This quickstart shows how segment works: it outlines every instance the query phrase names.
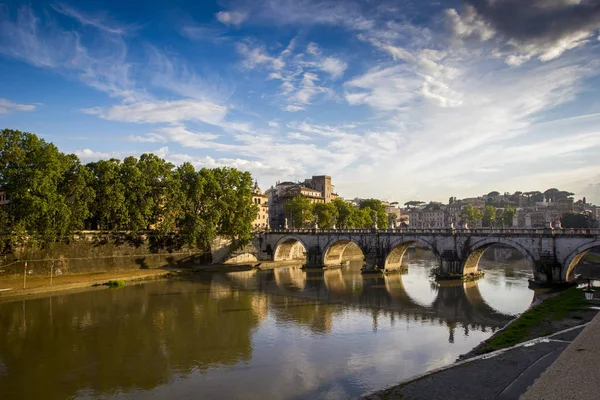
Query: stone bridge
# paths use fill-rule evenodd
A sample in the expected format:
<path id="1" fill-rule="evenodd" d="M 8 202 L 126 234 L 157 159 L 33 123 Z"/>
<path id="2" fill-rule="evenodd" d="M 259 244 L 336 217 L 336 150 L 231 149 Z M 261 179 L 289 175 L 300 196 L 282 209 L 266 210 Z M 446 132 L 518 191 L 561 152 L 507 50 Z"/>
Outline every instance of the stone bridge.
<path id="1" fill-rule="evenodd" d="M 281 261 L 300 260 L 308 267 L 318 267 L 339 265 L 346 260 L 351 249 L 360 249 L 367 268 L 401 269 L 404 254 L 409 247 L 417 242 L 429 248 L 438 260 L 440 273 L 458 277 L 476 273 L 480 258 L 488 247 L 498 244 L 515 248 L 531 263 L 535 281 L 541 283 L 564 283 L 574 280 L 574 268 L 586 252 L 596 246 L 600 246 L 600 229 L 558 229 L 546 228 L 544 229 L 392 229 L 388 230 L 368 229 L 337 229 L 333 230 L 315 229 L 301 229 L 271 230 L 260 234 L 254 239 L 251 253 L 259 260 Z"/>

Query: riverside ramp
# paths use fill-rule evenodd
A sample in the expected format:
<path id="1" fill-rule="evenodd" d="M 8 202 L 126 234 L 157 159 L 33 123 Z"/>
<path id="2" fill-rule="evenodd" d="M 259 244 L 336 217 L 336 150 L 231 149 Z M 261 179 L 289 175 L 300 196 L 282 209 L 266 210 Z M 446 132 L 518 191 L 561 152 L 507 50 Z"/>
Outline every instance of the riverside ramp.
<path id="1" fill-rule="evenodd" d="M 569 399 L 588 400 L 596 400 L 600 398 L 600 371 L 598 367 L 600 363 L 600 312 L 563 352 L 558 358 L 535 382 L 521 398 L 523 400 L 565 400 Z"/>

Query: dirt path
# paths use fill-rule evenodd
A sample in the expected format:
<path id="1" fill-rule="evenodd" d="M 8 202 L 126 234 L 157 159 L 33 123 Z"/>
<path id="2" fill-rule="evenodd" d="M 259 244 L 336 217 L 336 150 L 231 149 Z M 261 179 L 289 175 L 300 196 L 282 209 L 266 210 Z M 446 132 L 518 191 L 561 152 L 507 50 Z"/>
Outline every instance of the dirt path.
<path id="1" fill-rule="evenodd" d="M 141 270 L 120 271 L 96 273 L 65 275 L 54 276 L 51 284 L 49 276 L 27 276 L 26 285 L 25 290 L 23 287 L 23 277 L 18 278 L 0 279 L 0 299 L 11 297 L 25 296 L 49 292 L 53 292 L 72 289 L 92 286 L 97 284 L 101 284 L 110 280 L 126 280 L 124 281 L 158 278 L 172 273 L 172 271 L 161 269 L 139 269 Z"/>

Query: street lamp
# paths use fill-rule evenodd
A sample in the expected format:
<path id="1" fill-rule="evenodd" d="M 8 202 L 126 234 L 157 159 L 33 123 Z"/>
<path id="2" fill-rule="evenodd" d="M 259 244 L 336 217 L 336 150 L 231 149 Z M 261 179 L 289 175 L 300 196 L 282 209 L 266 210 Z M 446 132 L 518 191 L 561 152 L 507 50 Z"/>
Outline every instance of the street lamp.
<path id="1" fill-rule="evenodd" d="M 584 289 L 584 292 L 586 300 L 591 301 L 594 297 L 594 290 L 592 289 L 591 280 L 592 279 L 588 279 L 588 285 L 586 289 Z"/>

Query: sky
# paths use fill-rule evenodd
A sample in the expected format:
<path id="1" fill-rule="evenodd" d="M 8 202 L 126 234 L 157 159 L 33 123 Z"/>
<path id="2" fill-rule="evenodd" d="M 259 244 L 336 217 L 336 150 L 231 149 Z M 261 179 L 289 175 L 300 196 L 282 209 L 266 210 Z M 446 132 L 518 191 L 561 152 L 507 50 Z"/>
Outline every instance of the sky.
<path id="1" fill-rule="evenodd" d="M 0 127 L 36 133 L 65 152 L 77 154 L 84 162 L 153 152 L 177 165 L 188 161 L 198 168 L 228 166 L 250 171 L 264 190 L 282 180 L 303 180 L 313 175 L 331 175 L 338 194 L 346 198 L 371 197 L 400 202 L 415 200 L 447 202 L 450 196 L 461 198 L 489 193 L 540 190 L 556 187 L 600 204 L 600 0 L 410 0 L 402 1 L 234 0 L 189 2 L 149 0 L 62 2 L 0 0 Z"/>

